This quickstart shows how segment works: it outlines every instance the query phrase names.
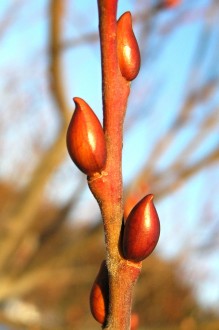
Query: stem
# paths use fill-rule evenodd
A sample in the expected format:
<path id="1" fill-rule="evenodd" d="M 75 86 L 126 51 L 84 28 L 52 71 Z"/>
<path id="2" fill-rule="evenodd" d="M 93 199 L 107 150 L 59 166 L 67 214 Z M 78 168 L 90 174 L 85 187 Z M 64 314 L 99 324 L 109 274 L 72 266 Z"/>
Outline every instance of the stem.
<path id="1" fill-rule="evenodd" d="M 104 225 L 107 257 L 107 264 L 109 276 L 109 309 L 107 317 L 107 323 L 103 329 L 126 330 L 130 328 L 130 319 L 132 299 L 132 290 L 135 282 L 139 274 L 141 264 L 131 263 L 123 258 L 120 251 L 120 240 L 123 217 L 123 193 L 122 172 L 121 168 L 122 162 L 123 124 L 130 88 L 130 83 L 122 76 L 118 65 L 116 32 L 117 28 L 116 16 L 118 0 L 98 0 L 100 41 L 101 45 L 102 73 L 103 111 L 103 126 L 106 140 L 107 154 L 107 160 L 105 168 L 99 177 L 92 177 L 88 179 L 90 189 L 97 200 L 101 210 Z"/>
<path id="2" fill-rule="evenodd" d="M 105 134 L 107 149 L 107 161 L 105 171 L 107 173 L 106 180 L 107 186 L 105 191 L 101 191 L 102 208 L 104 213 L 104 223 L 106 227 L 106 232 L 111 231 L 116 240 L 112 242 L 111 252 L 116 249 L 117 255 L 118 242 L 121 229 L 123 214 L 123 197 L 122 174 L 121 168 L 122 158 L 123 124 L 127 104 L 127 100 L 129 93 L 129 83 L 122 77 L 118 66 L 116 38 L 116 22 L 117 0 L 98 0 L 99 16 L 99 22 L 101 49 L 102 65 L 102 83 L 103 105 L 103 125 Z"/>

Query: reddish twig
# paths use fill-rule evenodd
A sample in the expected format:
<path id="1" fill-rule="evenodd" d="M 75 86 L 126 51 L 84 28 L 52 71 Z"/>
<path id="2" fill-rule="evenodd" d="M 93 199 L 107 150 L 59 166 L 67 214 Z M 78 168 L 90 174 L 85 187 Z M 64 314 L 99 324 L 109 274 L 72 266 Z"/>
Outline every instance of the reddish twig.
<path id="1" fill-rule="evenodd" d="M 99 20 L 99 27 L 101 50 L 103 110 L 103 130 L 97 117 L 87 103 L 79 98 L 75 98 L 76 109 L 69 126 L 67 137 L 67 144 L 70 156 L 75 163 L 88 177 L 89 188 L 99 204 L 103 220 L 107 255 L 106 260 L 102 265 L 92 288 L 90 298 L 91 311 L 96 320 L 103 324 L 103 329 L 124 330 L 130 329 L 132 298 L 132 290 L 141 270 L 141 261 L 150 254 L 156 245 L 159 235 L 159 220 L 150 195 L 138 203 L 128 217 L 124 232 L 123 213 L 123 189 L 121 165 L 122 161 L 123 125 L 130 88 L 130 81 L 136 77 L 140 68 L 140 55 L 138 45 L 132 29 L 132 18 L 129 12 L 123 14 L 117 22 L 116 16 L 118 0 L 98 0 Z M 137 236 L 138 242 L 134 242 Z"/>

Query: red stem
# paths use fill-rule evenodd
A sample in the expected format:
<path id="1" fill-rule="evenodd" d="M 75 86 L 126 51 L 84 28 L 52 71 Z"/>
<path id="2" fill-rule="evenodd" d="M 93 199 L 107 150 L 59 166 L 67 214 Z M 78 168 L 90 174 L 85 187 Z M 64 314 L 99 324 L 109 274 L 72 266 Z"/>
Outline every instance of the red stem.
<path id="1" fill-rule="evenodd" d="M 99 27 L 101 47 L 102 69 L 103 112 L 103 116 L 104 120 L 103 124 L 106 141 L 107 153 L 106 167 L 100 176 L 89 178 L 89 186 L 92 192 L 99 203 L 103 219 L 105 233 L 107 256 L 107 264 L 109 275 L 109 307 L 107 323 L 104 329 L 122 330 L 126 330 L 130 328 L 130 318 L 132 298 L 132 289 L 140 271 L 140 264 L 133 263 L 129 262 L 122 257 L 119 246 L 123 216 L 123 191 L 121 166 L 122 162 L 123 123 L 127 105 L 127 101 L 130 89 L 130 83 L 122 76 L 118 65 L 116 32 L 117 28 L 116 16 L 118 0 L 98 0 L 99 18 Z"/>
<path id="2" fill-rule="evenodd" d="M 102 68 L 103 110 L 104 120 L 103 124 L 107 143 L 108 153 L 108 157 L 107 170 L 109 175 L 112 171 L 116 175 L 115 180 L 120 183 L 120 194 L 122 197 L 122 184 L 121 169 L 122 151 L 123 129 L 123 124 L 127 103 L 127 101 L 130 89 L 129 84 L 121 75 L 118 64 L 117 52 L 116 35 L 117 21 L 116 23 L 117 0 L 98 0 L 99 12 L 99 24 L 101 48 Z M 113 194 L 116 199 L 117 197 Z"/>

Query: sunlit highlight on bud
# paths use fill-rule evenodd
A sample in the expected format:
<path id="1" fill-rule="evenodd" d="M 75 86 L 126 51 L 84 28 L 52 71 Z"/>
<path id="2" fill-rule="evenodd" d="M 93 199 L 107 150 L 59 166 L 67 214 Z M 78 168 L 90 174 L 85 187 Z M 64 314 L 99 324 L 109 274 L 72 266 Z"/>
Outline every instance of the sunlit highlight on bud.
<path id="1" fill-rule="evenodd" d="M 157 244 L 159 238 L 160 232 L 160 224 L 158 215 L 153 203 L 153 196 L 154 195 L 150 194 L 145 197 L 134 207 L 126 220 L 125 225 L 123 237 L 123 252 L 126 259 L 138 262 L 143 260 L 152 253 Z"/>
<path id="2" fill-rule="evenodd" d="M 69 154 L 74 162 L 78 167 L 81 171 L 90 176 L 97 172 L 101 172 L 105 165 L 106 159 L 106 151 L 105 138 L 103 130 L 98 118 L 88 104 L 82 99 L 77 97 L 74 100 L 76 107 L 69 125 L 67 133 L 67 146 Z"/>
<path id="3" fill-rule="evenodd" d="M 130 12 L 125 12 L 119 19 L 117 23 L 117 42 L 118 58 L 120 70 L 123 77 L 130 81 L 134 79 L 137 75 L 140 69 L 140 53 L 137 41 L 134 34 L 132 27 L 132 18 Z"/>
<path id="4" fill-rule="evenodd" d="M 109 293 L 108 280 L 108 273 L 105 259 L 102 263 L 99 271 L 92 287 L 90 295 L 90 306 L 91 312 L 96 321 L 102 324 L 104 324 L 106 317 L 108 306 L 108 297 Z"/>

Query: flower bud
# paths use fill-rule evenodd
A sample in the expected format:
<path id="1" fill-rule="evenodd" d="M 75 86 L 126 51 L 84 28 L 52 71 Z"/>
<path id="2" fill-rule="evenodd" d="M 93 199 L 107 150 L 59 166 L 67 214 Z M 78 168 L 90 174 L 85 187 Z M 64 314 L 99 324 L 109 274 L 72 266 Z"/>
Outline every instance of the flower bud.
<path id="1" fill-rule="evenodd" d="M 117 44 L 118 58 L 120 70 L 123 77 L 130 81 L 134 79 L 137 76 L 140 69 L 140 61 L 141 63 L 139 47 L 132 28 L 132 17 L 130 12 L 125 12 L 119 19 L 117 23 Z"/>
<path id="2" fill-rule="evenodd" d="M 95 280 L 91 290 L 90 297 L 90 306 L 91 312 L 96 321 L 102 324 L 105 324 L 107 312 L 109 300 L 108 299 L 109 294 L 108 277 L 108 272 L 106 264 L 106 261 L 104 260 L 101 265 L 99 272 Z"/>
<path id="3" fill-rule="evenodd" d="M 123 252 L 126 259 L 136 262 L 139 262 L 143 260 L 152 253 L 158 241 L 160 233 L 160 225 L 159 218 L 153 203 L 153 196 L 154 195 L 150 194 L 145 197 L 133 208 L 126 221 L 123 236 Z"/>
<path id="4" fill-rule="evenodd" d="M 106 151 L 105 138 L 103 130 L 98 118 L 90 107 L 83 99 L 76 97 L 74 100 L 76 107 L 69 125 L 67 133 L 67 146 L 69 154 L 73 161 L 81 171 L 90 176 L 97 172 L 101 172 L 105 165 L 106 159 Z"/>

